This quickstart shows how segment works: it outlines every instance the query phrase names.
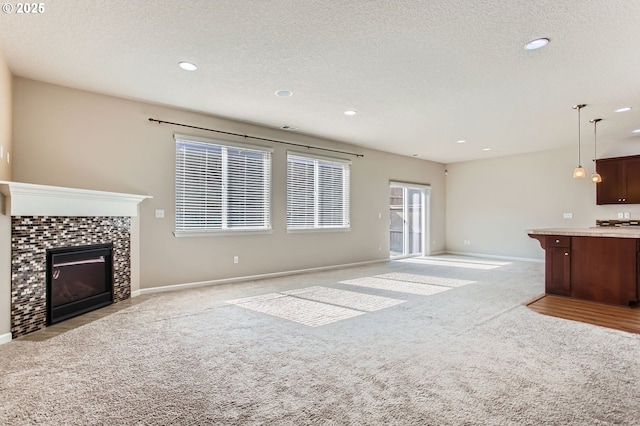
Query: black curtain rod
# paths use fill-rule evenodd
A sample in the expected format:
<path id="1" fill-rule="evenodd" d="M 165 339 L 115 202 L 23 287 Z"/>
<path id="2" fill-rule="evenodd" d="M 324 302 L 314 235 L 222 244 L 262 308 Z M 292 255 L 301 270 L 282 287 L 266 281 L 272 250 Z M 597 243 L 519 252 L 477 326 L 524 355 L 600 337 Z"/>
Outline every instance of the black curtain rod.
<path id="1" fill-rule="evenodd" d="M 148 120 L 152 122 L 156 122 L 159 124 L 169 124 L 173 125 L 218 133 L 228 135 L 236 136 L 245 138 L 270 142 L 289 145 L 299 147 L 318 150 L 349 155 L 357 157 L 364 157 L 364 155 L 349 152 L 318 147 L 287 142 L 271 139 L 258 137 L 223 131 L 201 127 L 190 125 L 166 121 L 149 118 Z"/>

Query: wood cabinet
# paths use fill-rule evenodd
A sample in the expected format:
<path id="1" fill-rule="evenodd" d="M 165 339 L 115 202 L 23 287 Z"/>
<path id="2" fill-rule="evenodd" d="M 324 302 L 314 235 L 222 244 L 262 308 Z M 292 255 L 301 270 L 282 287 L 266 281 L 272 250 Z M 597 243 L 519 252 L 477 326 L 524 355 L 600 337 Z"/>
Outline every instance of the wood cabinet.
<path id="1" fill-rule="evenodd" d="M 545 278 L 545 287 L 546 293 L 558 294 L 560 295 L 569 296 L 571 291 L 571 258 L 570 245 L 571 237 L 563 236 L 548 236 L 545 238 L 546 242 L 545 263 L 546 261 Z"/>
<path id="2" fill-rule="evenodd" d="M 602 182 L 597 184 L 596 195 L 598 205 L 609 204 L 640 204 L 640 156 L 619 157 L 596 160 L 596 169 L 602 177 Z"/>
<path id="3" fill-rule="evenodd" d="M 572 281 L 571 296 L 575 298 L 598 301 L 604 303 L 620 305 L 627 305 L 638 300 L 638 240 L 630 238 L 584 237 L 572 237 L 571 256 L 571 275 Z"/>
<path id="4" fill-rule="evenodd" d="M 576 236 L 529 234 L 533 238 L 537 239 L 545 251 L 545 293 L 560 295 L 610 304 L 627 306 L 639 300 L 640 292 L 640 239 L 629 238 Z"/>

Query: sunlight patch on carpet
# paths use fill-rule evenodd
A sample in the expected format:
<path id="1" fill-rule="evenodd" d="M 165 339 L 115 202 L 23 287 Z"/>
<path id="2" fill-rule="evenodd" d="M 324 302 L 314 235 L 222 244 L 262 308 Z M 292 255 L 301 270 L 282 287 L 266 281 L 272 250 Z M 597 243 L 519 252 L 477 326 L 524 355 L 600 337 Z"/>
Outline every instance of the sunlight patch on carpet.
<path id="1" fill-rule="evenodd" d="M 266 294 L 255 296 L 230 300 L 226 301 L 226 303 L 231 304 L 240 304 L 249 302 L 253 302 L 262 301 L 278 298 L 285 297 L 285 295 L 278 293 L 270 293 Z"/>
<path id="2" fill-rule="evenodd" d="M 424 284 L 429 284 L 447 287 L 461 287 L 466 285 L 475 283 L 475 281 L 433 276 L 427 275 L 413 274 L 398 272 L 376 275 L 376 277 L 386 279 Z"/>
<path id="3" fill-rule="evenodd" d="M 316 327 L 351 318 L 364 314 L 365 312 L 347 308 L 286 295 L 275 293 L 259 296 L 253 298 L 237 299 L 234 301 L 226 301 L 228 303 L 254 311 L 295 322 L 312 327 Z"/>
<path id="4" fill-rule="evenodd" d="M 427 296 L 450 290 L 450 287 L 439 286 L 435 285 L 424 284 L 372 277 L 365 277 L 342 281 L 339 283 L 363 287 L 405 293 Z"/>
<path id="5" fill-rule="evenodd" d="M 397 305 L 406 301 L 350 291 L 318 286 L 317 286 L 281 292 L 283 293 L 301 298 L 329 304 L 337 305 L 348 308 L 369 312 L 375 311 Z"/>
<path id="6" fill-rule="evenodd" d="M 509 264 L 511 262 L 485 262 L 487 261 L 480 262 L 453 260 L 438 260 L 427 258 L 411 258 L 398 260 L 396 262 L 409 263 L 437 266 L 443 266 L 457 268 L 488 270 L 495 269 Z"/>

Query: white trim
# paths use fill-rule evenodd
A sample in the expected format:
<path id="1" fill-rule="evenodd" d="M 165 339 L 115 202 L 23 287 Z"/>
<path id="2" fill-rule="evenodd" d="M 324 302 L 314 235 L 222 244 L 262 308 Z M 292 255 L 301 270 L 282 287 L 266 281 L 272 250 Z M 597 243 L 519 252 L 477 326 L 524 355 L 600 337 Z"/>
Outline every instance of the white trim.
<path id="1" fill-rule="evenodd" d="M 407 187 L 416 188 L 427 189 L 431 189 L 431 185 L 429 184 L 422 184 L 407 182 L 393 181 L 389 181 L 389 185 L 391 186 L 398 187 Z"/>
<path id="2" fill-rule="evenodd" d="M 213 237 L 220 236 L 243 235 L 256 235 L 273 234 L 273 229 L 271 228 L 262 230 L 258 229 L 239 229 L 235 230 L 232 228 L 221 230 L 199 231 L 173 231 L 173 235 L 177 238 L 194 237 Z"/>
<path id="3" fill-rule="evenodd" d="M 198 142 L 219 145 L 223 145 L 228 147 L 267 152 L 274 153 L 274 148 L 260 145 L 256 145 L 246 144 L 216 139 L 212 139 L 201 137 L 179 134 L 174 134 L 174 140 L 181 140 L 187 142 Z"/>
<path id="4" fill-rule="evenodd" d="M 133 217 L 138 215 L 138 204 L 152 196 L 90 190 L 6 181 L 0 181 L 0 192 L 8 198 L 5 208 L 7 216 L 126 216 Z"/>
<path id="5" fill-rule="evenodd" d="M 475 257 L 488 258 L 503 260 L 520 261 L 538 263 L 544 263 L 544 259 L 527 258 L 507 256 L 493 255 L 477 253 L 460 252 L 452 251 L 445 251 L 444 254 L 458 255 L 465 256 Z"/>
<path id="6" fill-rule="evenodd" d="M 389 262 L 389 259 L 380 259 L 375 260 L 345 264 L 311 268 L 264 274 L 223 279 L 179 284 L 165 286 L 140 289 L 138 294 L 142 295 L 165 292 L 218 285 L 245 281 L 249 281 L 279 277 L 304 273 L 315 272 L 337 269 L 347 268 L 382 262 Z"/>
<path id="7" fill-rule="evenodd" d="M 287 233 L 305 233 L 328 232 L 350 232 L 352 227 L 329 227 L 307 228 L 287 228 Z"/>
<path id="8" fill-rule="evenodd" d="M 292 155 L 305 158 L 309 158 L 321 160 L 338 163 L 346 164 L 350 165 L 353 164 L 351 160 L 334 157 L 325 156 L 311 153 L 306 153 L 298 151 L 287 150 L 287 156 Z"/>
<path id="9" fill-rule="evenodd" d="M 420 241 L 422 249 L 420 254 L 413 253 L 405 255 L 395 256 L 390 256 L 390 258 L 395 259 L 404 257 L 419 256 L 429 256 L 434 254 L 431 251 L 431 186 L 428 184 L 420 184 L 395 181 L 389 181 L 389 188 L 403 188 L 403 201 L 402 205 L 403 209 L 403 213 L 406 217 L 406 211 L 407 205 L 404 199 L 404 194 L 406 194 L 406 189 L 419 189 L 421 197 L 421 220 L 423 225 L 421 231 L 421 241 Z M 405 220 L 405 224 L 403 227 L 403 253 L 406 249 L 405 244 L 408 244 L 406 237 L 406 230 L 407 226 Z"/>
<path id="10" fill-rule="evenodd" d="M 7 333 L 0 335 L 0 344 L 4 344 L 9 343 L 12 339 L 12 334 L 10 333 Z"/>
<path id="11" fill-rule="evenodd" d="M 134 298 L 140 296 L 142 294 L 141 291 L 142 290 L 136 290 L 131 292 L 131 297 Z"/>

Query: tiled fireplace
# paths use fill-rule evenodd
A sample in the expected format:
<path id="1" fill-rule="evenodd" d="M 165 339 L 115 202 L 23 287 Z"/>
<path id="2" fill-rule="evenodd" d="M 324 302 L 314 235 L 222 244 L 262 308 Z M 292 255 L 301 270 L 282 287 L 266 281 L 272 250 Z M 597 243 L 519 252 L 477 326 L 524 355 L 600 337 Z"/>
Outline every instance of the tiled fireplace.
<path id="1" fill-rule="evenodd" d="M 47 327 L 47 250 L 99 245 L 112 245 L 113 285 L 113 304 L 131 297 L 131 247 L 132 217 L 137 216 L 137 204 L 148 197 L 142 196 L 7 182 L 0 182 L 0 191 L 8 198 L 5 214 L 11 217 L 11 256 L 10 291 L 11 307 L 10 317 L 12 339 Z"/>
<path id="2" fill-rule="evenodd" d="M 15 216 L 11 218 L 12 226 L 11 314 L 12 322 L 11 331 L 13 338 L 38 330 L 46 326 L 46 249 L 113 243 L 114 294 L 113 303 L 129 298 L 131 293 L 130 286 L 130 217 L 107 217 Z"/>

